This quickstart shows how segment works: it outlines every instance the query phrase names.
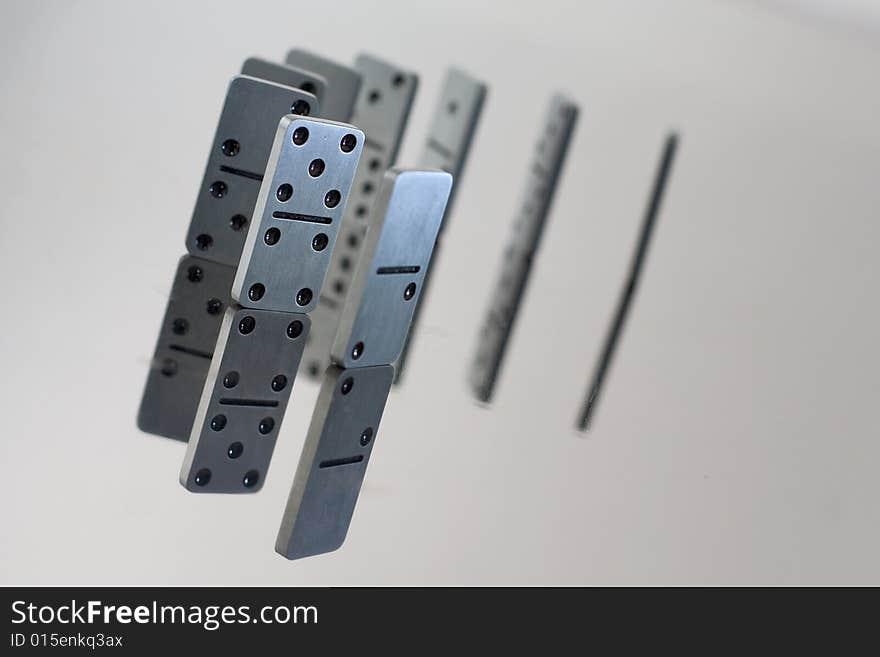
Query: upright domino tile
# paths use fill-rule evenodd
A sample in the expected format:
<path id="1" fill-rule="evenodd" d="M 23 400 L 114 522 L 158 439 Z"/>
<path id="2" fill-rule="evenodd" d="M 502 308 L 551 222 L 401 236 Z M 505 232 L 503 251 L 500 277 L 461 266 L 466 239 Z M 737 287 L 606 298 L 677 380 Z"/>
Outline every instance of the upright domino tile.
<path id="1" fill-rule="evenodd" d="M 350 198 L 340 229 L 337 246 L 333 253 L 327 277 L 319 298 L 319 302 L 312 315 L 312 328 L 303 359 L 303 368 L 310 377 L 319 380 L 330 363 L 330 351 L 361 248 L 373 205 L 385 171 L 394 163 L 403 137 L 418 83 L 417 76 L 389 63 L 368 55 L 359 55 L 354 68 L 361 74 L 363 82 L 353 116 L 353 123 L 365 131 L 366 139 L 364 154 L 358 169 Z"/>
<path id="2" fill-rule="evenodd" d="M 290 560 L 335 550 L 343 543 L 353 514 L 393 378 L 393 362 L 401 353 L 419 296 L 452 186 L 452 176 L 442 171 L 392 170 L 384 178 L 332 351 L 335 364 L 328 368 L 318 399 L 277 538 L 276 550 Z"/>
<path id="3" fill-rule="evenodd" d="M 636 245 L 614 315 L 608 329 L 600 356 L 595 366 L 591 383 L 577 419 L 577 430 L 586 431 L 591 427 L 603 384 L 608 372 L 637 290 L 642 270 L 670 176 L 678 148 L 679 136 L 673 131 L 666 138 Z"/>
<path id="4" fill-rule="evenodd" d="M 450 69 L 446 77 L 419 163 L 419 167 L 440 169 L 453 175 L 454 183 L 452 193 L 440 231 L 441 235 L 447 223 L 455 191 L 460 183 L 482 111 L 487 91 L 486 85 L 457 69 Z M 396 382 L 402 378 L 410 347 L 415 336 L 422 304 L 416 311 L 408 339 L 399 358 L 395 364 Z M 438 244 L 434 249 L 439 251 L 441 238 L 438 234 Z M 425 279 L 424 287 L 429 286 L 430 280 Z"/>
<path id="5" fill-rule="evenodd" d="M 318 295 L 324 280 L 364 144 L 364 132 L 349 125 L 327 121 L 284 119 L 278 129 L 277 147 L 270 158 L 269 169 L 274 173 L 270 184 L 262 187 L 254 215 L 260 219 L 248 233 L 232 289 L 232 298 L 250 307 L 288 312 L 310 312 L 318 302 Z"/>
<path id="6" fill-rule="evenodd" d="M 309 327 L 308 315 L 230 307 L 226 311 L 187 449 L 180 477 L 181 484 L 192 492 L 237 493 L 256 492 L 262 487 L 294 381 Z"/>
<path id="7" fill-rule="evenodd" d="M 377 212 L 366 235 L 362 255 L 357 264 L 348 300 L 342 314 L 331 352 L 332 361 L 346 368 L 391 364 L 399 357 L 421 294 L 452 184 L 452 176 L 435 171 L 401 170 L 392 169 L 387 175 L 376 202 Z"/>
<path id="8" fill-rule="evenodd" d="M 211 149 L 186 240 L 191 260 L 205 274 L 197 286 L 183 270 L 179 269 L 173 283 L 138 414 L 138 427 L 147 432 L 179 440 L 188 440 L 225 309 L 230 301 L 230 290 L 269 157 L 279 119 L 292 111 L 307 114 L 320 111 L 318 99 L 305 91 L 248 76 L 238 76 L 230 83 Z"/>
<path id="9" fill-rule="evenodd" d="M 490 306 L 479 336 L 477 351 L 471 366 L 469 379 L 472 392 L 480 401 L 487 402 L 491 399 L 506 349 L 527 284 L 533 261 L 545 229 L 555 191 L 573 133 L 578 113 L 578 105 L 558 95 L 553 97 L 545 116 L 543 130 L 538 142 L 523 186 L 522 201 L 504 257 L 500 276 L 491 296 Z"/>
<path id="10" fill-rule="evenodd" d="M 246 76 L 238 76 L 231 82 L 217 128 L 186 240 L 187 250 L 194 255 L 234 267 L 239 260 L 269 157 L 279 119 L 287 114 L 316 115 L 321 111 L 316 97 L 301 90 Z"/>
<path id="11" fill-rule="evenodd" d="M 333 364 L 325 373 L 276 541 L 276 551 L 290 560 L 334 551 L 343 544 L 349 528 L 393 379 L 393 365 L 385 365 L 347 370 Z"/>
<path id="12" fill-rule="evenodd" d="M 338 228 L 363 148 L 364 133 L 353 126 L 317 119 L 287 116 L 280 122 L 240 262 L 232 287 L 232 297 L 241 305 L 227 310 L 197 411 L 180 477 L 181 484 L 193 492 L 220 493 L 249 493 L 258 491 L 263 485 L 309 329 L 308 313 L 316 304 L 316 292 L 323 283 Z"/>

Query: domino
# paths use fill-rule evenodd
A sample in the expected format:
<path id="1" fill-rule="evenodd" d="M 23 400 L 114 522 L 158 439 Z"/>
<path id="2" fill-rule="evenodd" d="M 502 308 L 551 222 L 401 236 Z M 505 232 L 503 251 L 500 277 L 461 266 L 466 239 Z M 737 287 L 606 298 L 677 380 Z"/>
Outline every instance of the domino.
<path id="1" fill-rule="evenodd" d="M 491 399 L 506 349 L 526 287 L 534 258 L 547 222 L 553 197 L 575 127 L 578 111 L 576 104 L 557 94 L 552 99 L 547 111 L 542 134 L 537 144 L 524 186 L 521 206 L 513 226 L 513 233 L 505 253 L 500 276 L 492 294 L 492 300 L 480 334 L 477 350 L 470 371 L 469 379 L 472 392 L 480 401 L 487 402 Z"/>
<path id="2" fill-rule="evenodd" d="M 419 163 L 420 168 L 437 168 L 452 174 L 455 182 L 446 212 L 447 216 L 450 212 L 455 190 L 460 182 L 481 115 L 487 91 L 486 85 L 457 69 L 450 69 L 446 77 Z M 420 305 L 413 319 L 409 339 L 395 365 L 396 377 L 395 383 L 399 383 L 403 373 L 412 341 L 417 330 L 420 310 Z M 431 279 L 425 279 L 423 287 L 427 288 Z M 445 218 L 441 226 L 441 235 L 446 223 Z"/>
<path id="3" fill-rule="evenodd" d="M 316 96 L 319 103 L 326 97 L 328 84 L 326 79 L 319 75 L 290 65 L 280 64 L 259 58 L 251 57 L 244 61 L 241 71 L 242 75 L 248 76 L 273 82 L 282 85 L 298 89 Z M 346 116 L 341 118 L 327 115 L 325 110 L 321 116 L 333 120 L 345 120 Z"/>
<path id="4" fill-rule="evenodd" d="M 419 162 L 419 167 L 440 169 L 451 173 L 456 180 L 463 172 L 484 104 L 487 92 L 487 86 L 459 69 L 452 68 L 447 73 L 435 110 L 427 138 Z"/>
<path id="5" fill-rule="evenodd" d="M 358 263 L 347 303 L 343 311 L 331 353 L 332 361 L 344 367 L 364 367 L 393 363 L 401 353 L 422 289 L 452 184 L 452 176 L 441 172 L 392 169 L 387 175 L 376 202 L 376 213 L 372 224 L 366 235 L 362 255 Z"/>
<path id="6" fill-rule="evenodd" d="M 142 431 L 179 440 L 188 439 L 228 300 L 234 274 L 234 268 L 187 255 L 180 259 L 175 276 L 153 357 L 137 419 L 138 426 Z"/>
<path id="7" fill-rule="evenodd" d="M 290 560 L 336 550 L 343 542 L 348 530 L 393 379 L 393 361 L 401 352 L 419 295 L 419 288 L 429 266 L 432 252 L 452 186 L 452 176 L 442 171 L 392 170 L 385 174 L 352 286 L 334 344 L 333 357 L 336 363 L 327 370 L 277 537 L 276 551 Z"/>
<path id="8" fill-rule="evenodd" d="M 262 188 L 254 210 L 255 220 L 248 233 L 232 288 L 232 299 L 250 307 L 288 312 L 310 312 L 317 303 L 319 292 L 323 283 L 344 211 L 364 145 L 364 132 L 352 126 L 323 120 L 291 118 L 282 119 L 268 166 L 272 174 Z"/>
<path id="9" fill-rule="evenodd" d="M 309 327 L 307 315 L 229 307 L 224 316 L 217 345 L 197 412 L 180 477 L 181 484 L 191 492 L 253 493 L 262 487 L 293 384 Z"/>
<path id="10" fill-rule="evenodd" d="M 347 121 L 351 118 L 361 85 L 361 77 L 359 73 L 351 69 L 319 56 L 300 49 L 292 49 L 286 55 L 285 64 L 302 70 L 311 71 L 327 80 L 327 92 L 322 101 L 322 110 L 325 116 L 334 120 Z"/>
<path id="11" fill-rule="evenodd" d="M 325 275 L 336 232 L 363 148 L 364 133 L 351 125 L 290 115 L 280 120 L 254 216 L 232 287 L 232 297 L 241 305 L 227 311 L 198 407 L 180 477 L 181 484 L 193 493 L 254 493 L 262 488 L 310 326 L 307 312 L 316 305 L 311 290 L 319 290 Z"/>
<path id="12" fill-rule="evenodd" d="M 357 501 L 393 379 L 393 368 L 390 364 L 347 371 L 335 365 L 329 368 L 323 381 L 276 542 L 276 550 L 289 560 L 335 551 L 343 544 Z"/>
<path id="13" fill-rule="evenodd" d="M 576 428 L 581 431 L 587 431 L 591 427 L 603 383 L 606 377 L 633 302 L 640 279 L 642 269 L 661 207 L 667 184 L 671 174 L 678 147 L 679 137 L 677 133 L 673 132 L 667 135 L 640 231 L 638 240 L 620 296 L 599 358 L 594 369 L 593 377 L 585 400 L 578 414 Z"/>
<path id="14" fill-rule="evenodd" d="M 330 363 L 329 354 L 362 245 L 370 214 L 385 172 L 395 162 L 418 86 L 418 77 L 382 60 L 366 55 L 359 55 L 354 66 L 361 75 L 363 81 L 353 116 L 353 123 L 363 129 L 366 135 L 363 157 L 357 171 L 350 199 L 340 228 L 336 247 L 332 255 L 326 281 L 322 288 L 317 306 L 312 314 L 312 329 L 303 359 L 303 369 L 312 379 L 319 379 Z"/>
<path id="15" fill-rule="evenodd" d="M 288 114 L 310 115 L 320 112 L 316 96 L 300 90 L 245 76 L 237 76 L 230 84 L 210 153 L 186 240 L 187 251 L 200 257 L 231 266 L 237 266 L 268 161 L 279 119 Z"/>

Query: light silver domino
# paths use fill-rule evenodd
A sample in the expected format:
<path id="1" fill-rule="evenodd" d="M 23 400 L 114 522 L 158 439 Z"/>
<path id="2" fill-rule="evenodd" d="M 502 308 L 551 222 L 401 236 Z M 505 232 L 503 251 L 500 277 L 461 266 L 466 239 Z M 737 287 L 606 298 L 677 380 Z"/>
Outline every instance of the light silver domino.
<path id="1" fill-rule="evenodd" d="M 390 63 L 368 55 L 359 55 L 354 68 L 361 74 L 363 81 L 352 122 L 365 131 L 366 137 L 364 152 L 359 166 L 318 305 L 312 314 L 312 329 L 301 366 L 312 379 L 319 379 L 330 363 L 330 351 L 361 248 L 371 212 L 385 171 L 394 163 L 401 143 L 418 85 L 418 77 Z"/>
<path id="2" fill-rule="evenodd" d="M 357 265 L 348 298 L 344 308 L 331 352 L 332 361 L 345 367 L 363 367 L 393 363 L 400 355 L 420 296 L 452 185 L 452 176 L 446 172 L 392 169 L 386 174 L 376 202 L 374 217 L 366 234 L 362 253 Z"/>
<path id="3" fill-rule="evenodd" d="M 272 172 L 264 181 L 254 211 L 255 219 L 249 230 L 233 285 L 232 297 L 241 304 L 256 308 L 289 312 L 310 312 L 317 303 L 364 143 L 364 132 L 350 125 L 317 119 L 289 116 L 281 120 L 267 170 Z M 312 169 L 319 162 L 321 169 Z"/>

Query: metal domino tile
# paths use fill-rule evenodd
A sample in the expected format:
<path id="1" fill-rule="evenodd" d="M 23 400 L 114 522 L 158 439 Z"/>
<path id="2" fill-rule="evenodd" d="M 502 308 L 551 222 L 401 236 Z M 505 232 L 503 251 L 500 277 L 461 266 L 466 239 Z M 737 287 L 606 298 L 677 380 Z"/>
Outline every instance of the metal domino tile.
<path id="1" fill-rule="evenodd" d="M 298 114 L 318 113 L 320 108 L 316 97 L 300 90 L 245 76 L 237 76 L 230 84 L 213 142 L 186 239 L 186 247 L 189 253 L 234 267 L 238 264 L 280 118 L 292 112 Z"/>
<path id="2" fill-rule="evenodd" d="M 372 449 L 378 435 L 379 426 L 393 378 L 392 365 L 347 370 L 334 365 L 328 370 L 320 391 L 276 542 L 276 550 L 290 560 L 336 550 L 344 542 L 357 501 Z"/>
<path id="3" fill-rule="evenodd" d="M 322 100 L 322 116 L 333 120 L 348 121 L 352 114 L 361 85 L 361 78 L 359 73 L 348 67 L 340 65 L 332 61 L 300 49 L 292 49 L 286 54 L 285 64 L 307 71 L 311 71 L 324 78 L 328 84 L 325 96 Z"/>
<path id="4" fill-rule="evenodd" d="M 474 395 L 482 401 L 490 401 L 507 345 L 528 280 L 534 256 L 539 246 L 549 213 L 553 196 L 573 132 L 578 112 L 576 104 L 558 95 L 553 97 L 547 112 L 542 136 L 538 142 L 525 182 L 522 201 L 505 254 L 499 279 L 493 291 L 491 304 L 482 328 L 475 357 L 470 370 L 469 380 Z"/>
<path id="5" fill-rule="evenodd" d="M 345 367 L 364 367 L 392 363 L 399 355 L 405 341 L 427 271 L 452 184 L 452 175 L 440 171 L 392 170 L 386 174 L 380 190 L 370 228 L 366 235 L 362 256 L 357 265 L 350 294 L 342 313 L 331 353 L 333 361 Z"/>
<path id="6" fill-rule="evenodd" d="M 303 361 L 303 368 L 310 377 L 318 380 L 330 363 L 329 355 L 356 263 L 359 259 L 363 238 L 384 172 L 395 162 L 418 85 L 417 76 L 372 56 L 362 55 L 356 59 L 355 69 L 362 74 L 363 82 L 352 121 L 366 133 L 366 142 L 339 233 L 319 302 L 312 315 L 313 326 Z"/>
<path id="7" fill-rule="evenodd" d="M 255 220 L 250 228 L 233 285 L 231 296 L 245 306 L 291 312 L 310 312 L 317 303 L 363 146 L 364 133 L 352 126 L 318 119 L 286 117 L 280 123 L 267 170 L 272 172 L 272 178 L 264 185 L 254 209 Z"/>
<path id="8" fill-rule="evenodd" d="M 188 440 L 228 300 L 234 274 L 234 268 L 191 256 L 184 256 L 179 262 L 174 279 L 139 410 L 137 422 L 140 429 L 146 432 L 184 441 Z"/>
<path id="9" fill-rule="evenodd" d="M 419 167 L 443 169 L 457 177 L 462 173 L 484 103 L 487 91 L 486 85 L 460 70 L 452 68 L 448 71 L 435 110 L 429 131 L 419 162 Z"/>
<path id="10" fill-rule="evenodd" d="M 290 313 L 230 308 L 226 312 L 193 427 L 180 477 L 181 483 L 191 492 L 226 493 L 253 493 L 262 487 L 293 384 L 310 324 L 308 316 Z"/>
<path id="11" fill-rule="evenodd" d="M 603 346 L 594 369 L 587 395 L 579 411 L 576 426 L 579 431 L 588 431 L 593 423 L 604 380 L 606 379 L 638 288 L 642 271 L 660 212 L 666 188 L 669 181 L 678 149 L 679 137 L 678 132 L 672 132 L 667 135 L 643 218 L 636 245 L 616 307 L 606 334 Z"/>

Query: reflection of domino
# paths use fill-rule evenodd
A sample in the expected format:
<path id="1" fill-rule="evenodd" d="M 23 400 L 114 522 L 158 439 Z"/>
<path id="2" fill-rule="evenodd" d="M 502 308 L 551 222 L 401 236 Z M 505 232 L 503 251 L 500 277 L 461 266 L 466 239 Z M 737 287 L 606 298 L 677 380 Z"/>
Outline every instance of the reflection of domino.
<path id="1" fill-rule="evenodd" d="M 480 333 L 478 347 L 470 372 L 470 383 L 474 396 L 487 403 L 491 398 L 507 345 L 528 280 L 533 260 L 548 218 L 553 196 L 575 126 L 578 110 L 575 104 L 558 95 L 552 99 L 546 115 L 543 132 L 538 142 L 523 189 L 522 203 L 514 224 L 514 231 L 505 253 L 500 277 L 491 298 L 491 304 Z"/>
<path id="2" fill-rule="evenodd" d="M 331 551 L 339 548 L 346 537 L 393 378 L 393 361 L 399 356 L 416 308 L 451 189 L 453 177 L 442 171 L 390 170 L 382 182 L 332 350 L 334 364 L 327 371 L 313 415 L 276 542 L 276 550 L 290 560 Z"/>
<path id="3" fill-rule="evenodd" d="M 363 147 L 364 133 L 352 126 L 323 120 L 289 116 L 281 119 L 241 258 L 232 287 L 232 296 L 242 307 L 228 308 L 194 422 L 179 481 L 192 492 L 243 493 L 258 491 L 263 483 L 309 329 L 308 313 L 316 304 Z"/>
<path id="4" fill-rule="evenodd" d="M 460 182 L 482 110 L 487 89 L 485 84 L 456 69 L 450 69 L 446 77 L 418 167 L 440 169 L 453 174 L 454 183 L 446 213 L 450 213 L 454 194 Z M 410 335 L 395 365 L 396 380 L 402 378 L 408 352 L 417 330 L 419 315 L 423 306 L 419 306 L 413 319 Z M 445 218 L 440 227 L 441 233 L 447 222 Z M 426 289 L 430 281 L 426 279 L 424 285 Z M 439 236 L 436 252 L 440 247 Z"/>
<path id="5" fill-rule="evenodd" d="M 279 119 L 288 113 L 312 114 L 320 110 L 315 96 L 302 90 L 243 75 L 235 78 L 230 84 L 213 142 L 186 240 L 187 249 L 191 255 L 185 258 L 175 277 L 153 358 L 138 416 L 138 425 L 143 431 L 181 440 L 188 439 L 224 312 L 229 302 L 229 292 L 267 164 Z M 189 274 L 197 268 L 202 274 Z"/>
<path id="6" fill-rule="evenodd" d="M 319 379 L 330 363 L 329 354 L 358 257 L 371 210 L 385 171 L 394 163 L 407 122 L 417 86 L 417 76 L 371 56 L 362 55 L 356 60 L 355 69 L 362 75 L 363 83 L 351 122 L 365 131 L 366 137 L 364 155 L 359 166 L 333 254 L 325 283 L 320 294 L 319 303 L 311 317 L 312 327 L 305 350 L 302 367 L 311 378 Z"/>

